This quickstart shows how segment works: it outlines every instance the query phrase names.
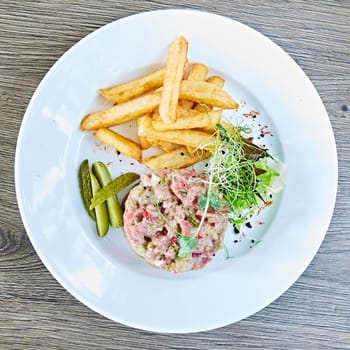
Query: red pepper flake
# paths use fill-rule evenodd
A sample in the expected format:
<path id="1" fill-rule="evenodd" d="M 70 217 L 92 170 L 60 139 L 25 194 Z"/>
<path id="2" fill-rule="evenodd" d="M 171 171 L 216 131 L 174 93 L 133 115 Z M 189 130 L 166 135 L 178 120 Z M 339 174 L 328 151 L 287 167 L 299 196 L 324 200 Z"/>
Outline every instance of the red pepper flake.
<path id="1" fill-rule="evenodd" d="M 204 237 L 200 234 L 198 234 L 197 237 L 198 239 L 202 239 Z"/>
<path id="2" fill-rule="evenodd" d="M 273 133 L 270 131 L 265 131 L 264 133 L 265 135 L 269 135 Z"/>
<path id="3" fill-rule="evenodd" d="M 202 220 L 202 215 L 196 214 L 195 216 L 195 220 L 196 219 L 200 221 Z"/>
<path id="4" fill-rule="evenodd" d="M 143 216 L 146 220 L 150 220 L 151 216 L 151 214 L 146 210 L 143 211 Z"/>
<path id="5" fill-rule="evenodd" d="M 171 239 L 171 242 L 176 245 L 178 245 L 177 239 L 174 235 Z"/>
<path id="6" fill-rule="evenodd" d="M 192 252 L 192 257 L 200 257 L 202 253 L 198 252 Z"/>
<path id="7" fill-rule="evenodd" d="M 262 221 L 257 221 L 257 224 L 261 225 L 265 223 Z"/>
<path id="8" fill-rule="evenodd" d="M 267 201 L 269 202 L 265 202 L 265 207 L 271 206 L 273 203 L 272 201 Z"/>

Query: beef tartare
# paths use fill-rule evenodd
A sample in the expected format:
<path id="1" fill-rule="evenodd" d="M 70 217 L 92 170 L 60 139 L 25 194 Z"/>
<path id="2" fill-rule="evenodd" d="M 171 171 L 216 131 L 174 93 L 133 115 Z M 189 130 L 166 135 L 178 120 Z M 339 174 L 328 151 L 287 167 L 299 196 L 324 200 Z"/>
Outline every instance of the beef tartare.
<path id="1" fill-rule="evenodd" d="M 131 190 L 125 203 L 124 220 L 124 229 L 125 235 L 132 249 L 141 257 L 152 265 L 175 273 L 203 268 L 210 261 L 217 251 L 221 248 L 228 221 L 228 210 L 226 206 L 220 203 L 214 207 L 209 206 L 204 218 L 202 219 L 205 209 L 203 205 L 203 197 L 205 200 L 208 190 L 207 177 L 192 170 L 165 170 L 151 174 L 141 174 L 141 183 Z M 192 240 L 192 244 L 195 237 L 195 243 L 186 254 L 179 254 L 181 247 L 181 242 Z"/>

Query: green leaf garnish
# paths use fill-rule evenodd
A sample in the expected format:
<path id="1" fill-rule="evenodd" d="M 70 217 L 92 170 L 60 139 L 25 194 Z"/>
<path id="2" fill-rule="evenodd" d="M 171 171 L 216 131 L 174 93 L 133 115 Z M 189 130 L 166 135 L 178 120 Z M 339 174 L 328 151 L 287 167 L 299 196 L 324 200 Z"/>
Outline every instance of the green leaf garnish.
<path id="1" fill-rule="evenodd" d="M 180 235 L 177 237 L 177 241 L 180 247 L 180 248 L 178 251 L 177 256 L 180 258 L 186 258 L 189 253 L 195 248 L 198 243 L 199 242 L 197 237 L 191 237 Z"/>
<path id="2" fill-rule="evenodd" d="M 221 208 L 219 207 L 221 206 L 214 193 L 210 193 L 209 196 L 209 202 L 212 208 L 217 209 Z"/>
<path id="3" fill-rule="evenodd" d="M 203 193 L 200 197 L 199 202 L 199 206 L 200 208 L 204 208 L 206 206 L 207 200 L 207 198 Z"/>

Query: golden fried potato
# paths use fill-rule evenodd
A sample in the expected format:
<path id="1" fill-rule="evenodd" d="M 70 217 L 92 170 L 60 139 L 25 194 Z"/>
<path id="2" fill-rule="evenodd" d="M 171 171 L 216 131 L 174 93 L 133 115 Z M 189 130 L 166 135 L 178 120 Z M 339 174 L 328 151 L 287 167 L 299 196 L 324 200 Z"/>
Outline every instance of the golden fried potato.
<path id="1" fill-rule="evenodd" d="M 104 143 L 114 148 L 121 153 L 125 155 L 138 161 L 142 161 L 142 151 L 140 146 L 135 142 L 109 129 L 105 128 L 102 128 L 97 130 L 94 134 L 96 137 Z"/>
<path id="2" fill-rule="evenodd" d="M 221 117 L 222 111 L 218 109 L 219 110 L 210 111 L 207 113 L 202 113 L 196 112 L 188 109 L 189 113 L 184 115 L 178 116 L 175 122 L 171 123 L 166 123 L 162 120 L 153 120 L 152 122 L 153 126 L 157 131 L 174 130 L 188 129 L 203 128 L 210 128 L 215 129 L 216 124 L 218 124 Z"/>
<path id="3" fill-rule="evenodd" d="M 100 89 L 100 94 L 108 100 L 114 103 L 121 103 L 132 99 L 145 93 L 158 88 L 162 86 L 165 74 L 165 68 L 161 68 L 137 79 L 132 80 L 125 83 L 119 84 L 108 88 Z"/>
<path id="4" fill-rule="evenodd" d="M 91 130 L 108 127 L 120 124 L 139 117 L 147 113 L 152 111 L 157 108 L 160 102 L 161 94 L 159 93 L 154 93 L 147 95 L 141 96 L 123 103 L 117 105 L 106 109 L 88 114 L 81 122 L 80 126 L 82 130 Z"/>
<path id="5" fill-rule="evenodd" d="M 207 79 L 207 82 L 216 86 L 216 87 L 223 88 L 225 81 L 224 79 L 219 76 L 212 76 Z M 202 103 L 195 103 L 193 107 L 194 110 L 201 112 L 206 112 L 213 109 L 212 106 L 207 105 Z"/>
<path id="6" fill-rule="evenodd" d="M 225 109 L 238 109 L 239 105 L 228 93 L 212 84 L 208 82 L 204 81 L 195 81 L 183 80 L 181 83 L 180 98 L 206 104 L 208 105 Z"/>
<path id="7" fill-rule="evenodd" d="M 194 148 L 211 150 L 215 149 L 215 138 L 211 135 L 204 132 L 192 130 L 182 130 L 162 131 L 158 131 L 154 129 L 152 123 L 152 119 L 146 117 L 143 123 L 139 126 L 138 133 L 139 136 L 145 137 L 182 145 L 189 146 Z"/>
<path id="8" fill-rule="evenodd" d="M 148 140 L 147 138 L 143 137 L 139 137 L 140 145 L 143 151 L 151 147 L 152 145 Z M 141 117 L 137 118 L 137 127 L 142 124 L 143 118 L 147 117 L 145 116 L 151 117 L 151 114 L 149 113 Z"/>
<path id="9" fill-rule="evenodd" d="M 166 152 L 169 152 L 174 150 L 181 146 L 177 145 L 179 144 L 176 144 L 160 140 L 149 138 L 147 138 L 148 141 L 151 145 L 152 146 L 160 149 Z"/>
<path id="10" fill-rule="evenodd" d="M 159 109 L 160 116 L 164 122 L 171 122 L 176 120 L 176 108 L 177 108 L 180 91 L 180 85 L 184 75 L 185 68 L 187 61 L 188 42 L 185 38 L 181 36 L 171 43 L 168 49 L 168 54 L 161 98 Z"/>
<path id="11" fill-rule="evenodd" d="M 216 86 L 220 88 L 224 88 L 223 87 L 225 83 L 225 81 L 222 77 L 218 76 L 210 76 L 207 80 L 207 82 Z"/>
<path id="12" fill-rule="evenodd" d="M 203 81 L 205 80 L 209 70 L 207 66 L 201 63 L 193 63 L 189 74 L 187 80 L 192 80 Z M 182 106 L 189 109 L 193 107 L 195 103 L 192 101 L 184 100 L 180 100 L 179 103 Z"/>
<path id="13" fill-rule="evenodd" d="M 144 159 L 143 162 L 146 166 L 153 170 L 170 169 L 178 169 L 187 167 L 205 159 L 211 156 L 211 152 L 203 150 L 199 150 L 194 152 L 188 152 L 187 148 L 182 146 L 177 149 L 170 152 L 166 152 L 159 155 L 154 156 Z"/>

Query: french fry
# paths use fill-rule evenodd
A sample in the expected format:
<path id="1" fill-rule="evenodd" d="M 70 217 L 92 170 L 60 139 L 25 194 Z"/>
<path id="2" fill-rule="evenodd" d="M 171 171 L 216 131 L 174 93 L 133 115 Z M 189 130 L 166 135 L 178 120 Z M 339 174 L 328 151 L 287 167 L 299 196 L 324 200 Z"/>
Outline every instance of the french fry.
<path id="1" fill-rule="evenodd" d="M 143 151 L 151 147 L 152 145 L 147 138 L 143 137 L 139 137 L 140 145 Z M 142 123 L 144 119 L 147 115 L 149 117 L 152 115 L 149 113 L 144 116 L 137 118 L 137 127 L 139 127 Z"/>
<path id="2" fill-rule="evenodd" d="M 192 112 L 180 117 L 177 117 L 176 121 L 170 124 L 165 122 L 161 120 L 153 120 L 152 122 L 153 126 L 157 131 L 174 130 L 188 129 L 203 128 L 214 128 L 219 122 L 221 117 L 222 111 L 218 109 L 218 110 L 211 111 L 207 113 L 197 113 L 192 110 L 188 110 Z"/>
<path id="3" fill-rule="evenodd" d="M 160 140 L 149 138 L 148 137 L 148 141 L 151 145 L 152 146 L 160 149 L 166 152 L 169 152 L 174 150 L 180 147 L 179 145 L 172 143 Z"/>
<path id="4" fill-rule="evenodd" d="M 97 130 L 94 134 L 96 137 L 104 143 L 114 148 L 121 153 L 127 156 L 136 160 L 141 161 L 142 159 L 142 151 L 140 146 L 135 142 L 109 129 L 105 128 L 102 128 Z"/>
<path id="5" fill-rule="evenodd" d="M 209 70 L 207 66 L 201 63 L 193 63 L 188 77 L 187 80 L 192 80 L 203 81 L 205 80 Z M 193 107 L 195 103 L 192 101 L 184 100 L 180 100 L 179 103 L 182 106 L 189 109 Z"/>
<path id="6" fill-rule="evenodd" d="M 208 82 L 204 81 L 195 81 L 183 80 L 181 83 L 180 94 L 180 98 L 206 104 L 208 105 L 225 109 L 238 109 L 239 105 L 228 93 L 212 84 Z"/>
<path id="7" fill-rule="evenodd" d="M 159 93 L 155 93 L 147 95 L 141 96 L 136 98 L 109 108 L 100 111 L 94 112 L 85 116 L 81 122 L 80 126 L 82 130 L 93 130 L 112 126 L 120 124 L 139 117 L 157 108 L 160 102 L 161 94 Z"/>
<path id="8" fill-rule="evenodd" d="M 186 147 L 181 147 L 177 149 L 170 152 L 166 152 L 159 155 L 154 156 L 144 159 L 143 162 L 147 167 L 153 170 L 170 169 L 178 169 L 187 167 L 207 158 L 212 154 L 209 151 L 201 150 L 189 153 Z"/>
<path id="9" fill-rule="evenodd" d="M 225 83 L 225 81 L 222 77 L 218 76 L 210 76 L 207 80 L 207 82 L 212 84 L 220 88 L 224 88 L 223 87 Z"/>
<path id="10" fill-rule="evenodd" d="M 186 39 L 181 36 L 169 45 L 168 54 L 161 98 L 159 109 L 160 117 L 166 122 L 171 122 L 176 120 L 176 108 L 177 108 L 180 91 L 180 85 L 183 78 L 187 57 L 188 43 Z"/>
<path id="11" fill-rule="evenodd" d="M 194 111 L 196 110 L 186 108 L 182 106 L 180 104 L 177 106 L 176 115 L 177 120 L 179 118 L 194 117 L 200 112 Z M 158 110 L 154 110 L 152 114 L 152 119 L 158 121 L 162 121 L 161 116 L 160 118 L 159 112 Z"/>
<path id="12" fill-rule="evenodd" d="M 223 88 L 225 81 L 224 79 L 219 76 L 212 76 L 207 79 L 207 82 L 212 84 L 220 88 Z M 209 106 L 202 103 L 196 103 L 193 107 L 194 110 L 201 112 L 205 112 L 213 109 L 212 106 Z"/>
<path id="13" fill-rule="evenodd" d="M 100 89 L 100 94 L 105 98 L 110 101 L 114 103 L 121 103 L 132 99 L 154 89 L 156 89 L 162 86 L 165 74 L 165 68 L 161 68 L 141 77 L 137 79 L 132 80 L 128 82 L 116 85 L 108 88 Z"/>
<path id="14" fill-rule="evenodd" d="M 138 135 L 149 138 L 192 147 L 198 149 L 196 148 L 201 148 L 209 150 L 215 149 L 215 138 L 211 135 L 204 132 L 191 130 L 182 130 L 162 131 L 158 131 L 154 129 L 152 123 L 152 119 L 146 117 L 145 120 L 139 128 L 138 131 Z"/>

